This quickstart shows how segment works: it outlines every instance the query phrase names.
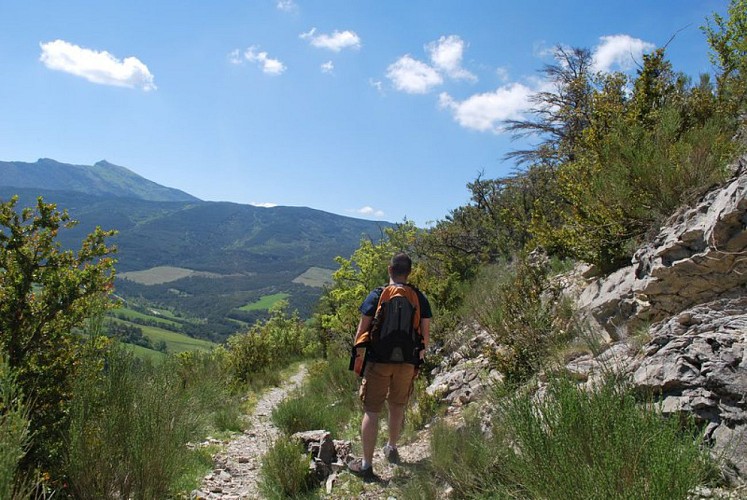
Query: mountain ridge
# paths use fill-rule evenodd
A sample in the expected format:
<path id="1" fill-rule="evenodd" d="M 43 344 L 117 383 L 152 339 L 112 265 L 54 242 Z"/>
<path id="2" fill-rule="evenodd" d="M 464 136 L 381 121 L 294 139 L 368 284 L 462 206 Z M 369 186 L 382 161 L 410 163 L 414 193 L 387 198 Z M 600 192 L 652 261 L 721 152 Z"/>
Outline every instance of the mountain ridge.
<path id="1" fill-rule="evenodd" d="M 312 268 L 321 268 L 328 274 L 338 267 L 334 257 L 351 255 L 358 247 L 362 238 L 379 239 L 390 223 L 354 218 L 305 207 L 280 206 L 268 208 L 230 202 L 203 201 L 191 196 L 181 200 L 145 199 L 136 195 L 138 189 L 123 187 L 124 178 L 146 188 L 151 182 L 121 167 L 104 162 L 88 167 L 77 167 L 46 159 L 33 164 L 0 162 L 0 201 L 18 196 L 17 209 L 35 206 L 38 197 L 68 212 L 77 225 L 59 234 L 58 238 L 63 248 L 77 250 L 83 238 L 98 226 L 105 230 L 118 230 L 108 242 L 118 247 L 116 272 L 153 271 L 164 267 L 191 270 L 182 278 L 166 281 L 156 279 L 149 285 L 118 277 L 115 283 L 118 295 L 130 303 L 147 307 L 154 305 L 200 320 L 205 327 L 194 335 L 219 341 L 236 330 L 238 324 L 249 324 L 266 314 L 261 311 L 247 311 L 240 308 L 267 295 L 287 294 L 290 308 L 308 318 L 322 292 L 323 280 L 299 281 L 299 277 Z M 25 168 L 37 174 L 45 169 L 61 178 L 45 183 L 65 187 L 57 190 L 38 186 L 18 187 L 9 185 L 10 164 L 17 170 Z M 98 175 L 93 183 L 87 174 L 98 170 L 110 174 L 112 181 L 105 175 Z M 24 182 L 29 185 L 40 175 L 27 175 Z M 151 191 L 171 195 L 172 191 Z"/>
<path id="2" fill-rule="evenodd" d="M 49 158 L 41 158 L 33 163 L 14 161 L 0 161 L 0 185 L 7 187 L 26 188 L 38 188 L 59 191 L 73 191 L 102 196 L 114 196 L 122 198 L 132 198 L 155 201 L 203 201 L 181 190 L 164 186 L 149 180 L 124 167 L 102 160 L 92 165 L 77 165 L 65 163 Z"/>

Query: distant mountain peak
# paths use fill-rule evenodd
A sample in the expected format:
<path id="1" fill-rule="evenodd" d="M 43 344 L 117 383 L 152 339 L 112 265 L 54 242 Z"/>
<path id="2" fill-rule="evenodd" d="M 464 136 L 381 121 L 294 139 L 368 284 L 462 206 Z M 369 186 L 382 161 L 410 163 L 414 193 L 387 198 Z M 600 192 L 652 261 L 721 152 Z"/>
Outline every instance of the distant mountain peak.
<path id="1" fill-rule="evenodd" d="M 124 167 L 102 160 L 91 166 L 66 164 L 50 158 L 41 158 L 34 163 L 0 161 L 0 186 L 62 191 L 74 191 L 96 196 L 113 196 L 123 198 L 133 198 L 151 201 L 202 201 L 197 198 L 180 190 L 163 186 L 147 179 Z"/>

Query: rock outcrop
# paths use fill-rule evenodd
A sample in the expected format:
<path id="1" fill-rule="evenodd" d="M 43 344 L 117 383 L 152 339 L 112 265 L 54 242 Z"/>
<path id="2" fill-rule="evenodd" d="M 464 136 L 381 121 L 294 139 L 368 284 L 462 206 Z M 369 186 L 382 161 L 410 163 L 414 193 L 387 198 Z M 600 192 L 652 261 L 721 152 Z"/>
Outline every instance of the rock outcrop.
<path id="1" fill-rule="evenodd" d="M 734 178 L 724 186 L 705 195 L 696 206 L 682 210 L 672 217 L 654 240 L 636 253 L 630 266 L 590 283 L 580 295 L 579 305 L 612 343 L 607 352 L 616 352 L 617 368 L 627 372 L 638 389 L 660 395 L 664 412 L 692 414 L 702 424 L 706 438 L 736 477 L 747 478 L 747 160 L 743 158 L 737 166 Z M 570 363 L 569 368 L 583 381 L 591 377 L 607 359 L 590 357 Z M 650 339 L 638 350 L 631 348 L 633 335 Z"/>

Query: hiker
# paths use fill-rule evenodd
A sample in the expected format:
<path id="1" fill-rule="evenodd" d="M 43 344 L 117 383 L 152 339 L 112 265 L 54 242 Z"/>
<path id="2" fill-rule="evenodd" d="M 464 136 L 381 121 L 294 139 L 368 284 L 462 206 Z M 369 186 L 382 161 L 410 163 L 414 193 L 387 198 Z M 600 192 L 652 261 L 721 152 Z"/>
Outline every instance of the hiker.
<path id="1" fill-rule="evenodd" d="M 364 409 L 361 431 L 363 458 L 352 461 L 348 466 L 353 473 L 367 480 L 375 480 L 372 463 L 378 430 L 379 414 L 386 400 L 388 404 L 388 441 L 382 451 L 389 462 L 396 463 L 400 460 L 396 444 L 404 423 L 405 409 L 428 344 L 432 312 L 427 298 L 407 281 L 412 268 L 412 261 L 407 254 L 399 253 L 393 256 L 388 267 L 389 285 L 375 289 L 367 297 L 359 308 L 362 315 L 356 332 L 353 356 L 361 350 L 360 346 L 366 347 L 365 366 L 362 370 L 362 380 L 359 393 Z M 387 303 L 394 304 L 399 300 L 400 310 L 411 315 L 404 320 L 399 321 L 399 326 L 391 326 L 398 321 L 391 309 L 386 307 Z M 402 328 L 410 331 L 412 339 L 396 340 L 403 335 Z"/>

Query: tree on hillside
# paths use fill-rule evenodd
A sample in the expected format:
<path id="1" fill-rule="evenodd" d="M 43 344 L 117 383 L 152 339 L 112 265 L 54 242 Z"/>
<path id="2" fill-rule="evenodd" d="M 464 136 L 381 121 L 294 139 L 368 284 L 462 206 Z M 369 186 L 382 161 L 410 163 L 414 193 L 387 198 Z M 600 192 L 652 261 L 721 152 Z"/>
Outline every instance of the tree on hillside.
<path id="1" fill-rule="evenodd" d="M 747 100 L 747 0 L 731 0 L 726 18 L 715 12 L 710 20 L 702 27 L 712 51 L 710 55 L 711 61 L 717 68 L 716 80 L 719 99 L 726 113 L 738 119 L 740 123 L 744 121 L 743 113 Z"/>
<path id="2" fill-rule="evenodd" d="M 75 226 L 66 212 L 59 212 L 54 204 L 47 204 L 39 197 L 36 207 L 16 211 L 17 196 L 6 202 L 0 202 L 0 345 L 7 356 L 9 365 L 16 371 L 19 383 L 30 404 L 31 429 L 33 440 L 24 464 L 29 468 L 39 467 L 54 474 L 60 463 L 63 444 L 62 433 L 66 424 L 66 411 L 76 359 L 78 342 L 72 331 L 83 324 L 86 318 L 108 306 L 113 280 L 113 248 L 106 245 L 105 239 L 115 233 L 98 228 L 86 237 L 79 251 L 63 250 L 57 240 L 60 231 Z"/>
<path id="3" fill-rule="evenodd" d="M 360 318 L 358 308 L 367 295 L 369 291 L 388 282 L 387 265 L 393 254 L 399 251 L 412 252 L 415 238 L 418 231 L 412 222 L 407 221 L 393 228 L 387 228 L 379 242 L 363 237 L 360 246 L 349 259 L 339 256 L 335 259 L 340 267 L 333 274 L 333 286 L 322 296 L 315 320 L 323 350 L 326 354 L 329 348 L 351 346 L 356 327 Z"/>
<path id="4" fill-rule="evenodd" d="M 515 159 L 519 164 L 542 165 L 552 167 L 574 159 L 575 147 L 583 131 L 590 121 L 590 103 L 592 92 L 592 60 L 590 50 L 581 48 L 566 48 L 559 45 L 554 52 L 556 63 L 545 66 L 541 72 L 552 89 L 536 93 L 530 99 L 534 106 L 529 111 L 532 118 L 521 120 L 509 120 L 505 122 L 508 130 L 514 133 L 515 138 L 536 136 L 541 139 L 538 145 L 530 149 L 513 151 L 507 154 L 506 158 Z"/>

